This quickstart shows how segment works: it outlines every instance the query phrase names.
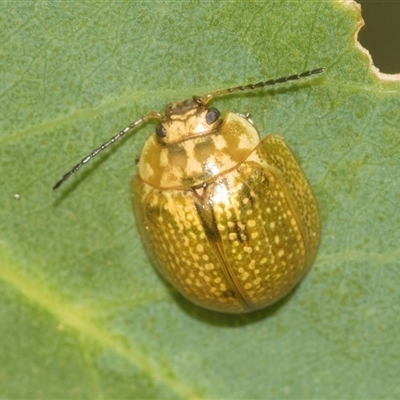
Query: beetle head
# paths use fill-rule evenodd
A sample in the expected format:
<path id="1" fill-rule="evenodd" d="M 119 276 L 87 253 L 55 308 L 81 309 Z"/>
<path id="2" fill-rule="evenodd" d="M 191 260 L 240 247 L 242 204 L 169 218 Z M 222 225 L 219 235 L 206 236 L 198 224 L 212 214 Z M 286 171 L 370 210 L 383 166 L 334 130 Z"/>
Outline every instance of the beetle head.
<path id="1" fill-rule="evenodd" d="M 160 122 L 156 129 L 156 135 L 159 142 L 166 145 L 202 135 L 210 134 L 222 123 L 222 119 L 218 110 L 207 106 L 200 97 L 194 96 L 192 100 L 185 100 L 168 104 L 165 110 L 165 116 L 162 122 Z"/>

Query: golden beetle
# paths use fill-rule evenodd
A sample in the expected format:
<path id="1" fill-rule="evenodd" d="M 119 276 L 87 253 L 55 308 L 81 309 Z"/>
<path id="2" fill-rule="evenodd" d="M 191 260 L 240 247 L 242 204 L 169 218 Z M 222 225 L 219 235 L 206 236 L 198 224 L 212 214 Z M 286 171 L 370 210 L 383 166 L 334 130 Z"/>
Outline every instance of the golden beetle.
<path id="1" fill-rule="evenodd" d="M 316 201 L 306 177 L 291 150 L 280 136 L 270 134 L 262 141 L 249 116 L 229 112 L 223 118 L 217 109 L 207 106 L 214 97 L 231 93 L 295 80 L 324 72 L 324 67 L 290 76 L 223 90 L 167 105 L 164 116 L 156 112 L 152 112 L 132 123 L 83 159 L 55 184 L 54 190 L 91 159 L 134 127 L 150 119 L 158 119 L 160 123 L 144 145 L 139 162 L 139 173 L 132 181 L 133 205 L 138 226 L 147 251 L 162 275 L 183 295 L 200 306 L 221 312 L 236 313 L 253 311 L 267 306 L 283 297 L 297 284 L 310 268 L 316 255 L 320 236 L 320 221 Z"/>

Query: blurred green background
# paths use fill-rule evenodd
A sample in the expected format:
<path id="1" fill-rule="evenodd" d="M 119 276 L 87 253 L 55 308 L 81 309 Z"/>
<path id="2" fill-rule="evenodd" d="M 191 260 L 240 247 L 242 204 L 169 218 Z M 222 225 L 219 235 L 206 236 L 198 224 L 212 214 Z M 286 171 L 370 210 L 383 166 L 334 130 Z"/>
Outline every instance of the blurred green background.
<path id="1" fill-rule="evenodd" d="M 0 399 L 160 399 L 255 399 L 357 399 L 400 398 L 399 370 L 400 344 L 398 337 L 400 322 L 400 157 L 400 82 L 380 80 L 370 69 L 369 59 L 353 44 L 360 22 L 359 8 L 349 1 L 179 1 L 135 2 L 78 1 L 0 2 L 0 91 L 2 95 L 0 126 L 0 351 Z M 131 207 L 129 185 L 142 144 L 154 127 L 151 123 L 138 129 L 126 141 L 95 160 L 57 192 L 50 190 L 56 179 L 95 146 L 149 110 L 160 110 L 169 102 L 229 86 L 271 78 L 319 66 L 328 68 L 324 76 L 285 87 L 216 99 L 214 105 L 222 111 L 250 112 L 262 135 L 282 133 L 297 156 L 315 192 L 320 208 L 323 231 L 318 257 L 309 275 L 294 292 L 270 308 L 245 315 L 224 315 L 202 310 L 177 295 L 154 271 L 140 242 Z M 367 26 L 362 32 L 370 34 L 373 24 L 367 17 L 369 2 L 363 10 Z M 373 48 L 364 44 L 371 52 L 380 70 L 390 72 L 379 63 Z M 398 34 L 382 41 L 398 44 Z M 379 33 L 389 28 L 389 17 Z M 400 52 L 391 49 L 391 60 Z"/>

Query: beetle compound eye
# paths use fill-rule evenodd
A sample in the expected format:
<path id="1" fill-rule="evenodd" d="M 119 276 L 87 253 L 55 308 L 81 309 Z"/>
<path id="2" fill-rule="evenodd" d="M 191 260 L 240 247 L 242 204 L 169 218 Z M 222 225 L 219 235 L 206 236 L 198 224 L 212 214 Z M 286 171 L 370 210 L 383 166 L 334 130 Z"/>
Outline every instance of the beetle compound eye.
<path id="1" fill-rule="evenodd" d="M 163 138 L 167 135 L 167 133 L 165 128 L 161 123 L 157 125 L 156 129 L 156 133 L 158 137 Z"/>
<path id="2" fill-rule="evenodd" d="M 206 121 L 208 125 L 210 125 L 214 123 L 220 116 L 220 111 L 215 108 L 209 108 L 206 115 Z"/>

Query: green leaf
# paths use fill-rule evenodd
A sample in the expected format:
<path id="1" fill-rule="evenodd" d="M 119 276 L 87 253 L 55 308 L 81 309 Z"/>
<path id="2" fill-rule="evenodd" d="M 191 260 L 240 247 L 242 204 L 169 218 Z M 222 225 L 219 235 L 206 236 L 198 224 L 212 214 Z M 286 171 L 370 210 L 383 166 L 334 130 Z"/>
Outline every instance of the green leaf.
<path id="1" fill-rule="evenodd" d="M 42 398 L 115 398 L 394 398 L 400 396 L 398 379 L 400 304 L 399 286 L 400 194 L 399 154 L 400 80 L 382 80 L 371 70 L 369 59 L 356 45 L 355 36 L 360 24 L 360 12 L 355 3 L 323 1 L 203 2 L 1 2 L 0 9 L 1 60 L 0 181 L 1 186 L 0 233 L 0 398 Z M 302 284 L 286 298 L 265 310 L 244 315 L 223 315 L 198 308 L 176 294 L 154 271 L 142 247 L 131 209 L 130 182 L 141 147 L 155 126 L 150 121 L 71 177 L 57 193 L 50 190 L 57 179 L 84 156 L 129 123 L 151 110 L 162 111 L 167 103 L 224 88 L 283 76 L 322 66 L 327 68 L 325 76 L 284 86 L 216 99 L 213 104 L 222 111 L 249 112 L 262 135 L 281 133 L 297 155 L 315 191 L 322 217 L 322 240 L 316 263 Z"/>

